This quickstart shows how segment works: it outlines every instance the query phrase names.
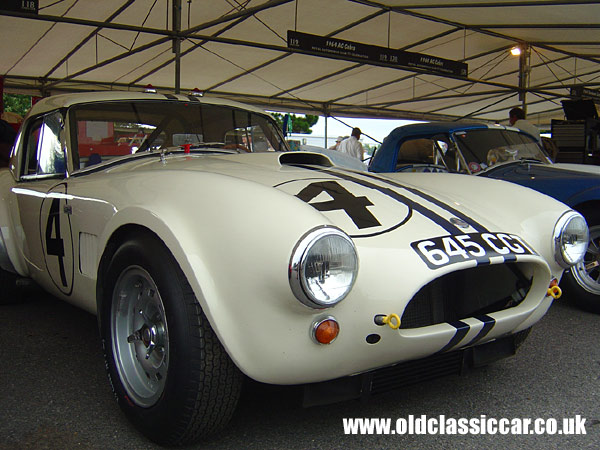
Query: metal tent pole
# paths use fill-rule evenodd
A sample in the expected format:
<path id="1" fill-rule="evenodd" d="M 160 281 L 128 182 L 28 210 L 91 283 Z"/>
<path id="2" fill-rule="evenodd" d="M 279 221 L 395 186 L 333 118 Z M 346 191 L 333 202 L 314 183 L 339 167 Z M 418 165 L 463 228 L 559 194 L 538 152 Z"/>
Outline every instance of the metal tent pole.
<path id="1" fill-rule="evenodd" d="M 519 99 L 521 103 L 523 111 L 527 114 L 527 106 L 526 97 L 527 89 L 529 84 L 530 66 L 530 54 L 531 50 L 529 45 L 525 43 L 520 45 L 521 49 L 521 52 L 519 56 Z"/>
<path id="2" fill-rule="evenodd" d="M 175 55 L 175 94 L 179 94 L 181 86 L 181 41 L 179 34 L 181 31 L 181 0 L 173 0 L 172 9 L 172 27 L 177 36 L 173 38 L 173 52 Z"/>

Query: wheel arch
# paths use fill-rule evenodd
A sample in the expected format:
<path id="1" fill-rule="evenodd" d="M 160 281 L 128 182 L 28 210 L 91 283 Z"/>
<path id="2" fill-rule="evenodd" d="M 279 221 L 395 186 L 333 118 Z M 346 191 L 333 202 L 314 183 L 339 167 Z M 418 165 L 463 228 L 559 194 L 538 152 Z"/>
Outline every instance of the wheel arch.
<path id="1" fill-rule="evenodd" d="M 106 271 L 114 254 L 123 243 L 137 236 L 146 235 L 159 242 L 171 256 L 189 283 L 195 295 L 197 301 L 222 344 L 227 348 L 220 330 L 212 316 L 209 302 L 206 298 L 203 289 L 203 278 L 198 276 L 188 258 L 184 248 L 197 246 L 199 242 L 182 235 L 172 228 L 177 223 L 161 220 L 159 215 L 154 215 L 148 210 L 137 208 L 132 208 L 121 217 L 131 218 L 136 217 L 139 221 L 124 220 L 116 225 L 105 240 L 99 262 L 96 277 L 96 304 L 97 318 L 99 330 L 103 329 L 102 314 L 103 302 L 107 295 L 104 289 Z"/>
<path id="2" fill-rule="evenodd" d="M 104 296 L 104 280 L 108 266 L 113 256 L 119 247 L 121 245 L 129 239 L 141 233 L 146 233 L 151 235 L 158 240 L 164 245 L 164 241 L 153 231 L 148 227 L 138 224 L 131 223 L 123 225 L 113 231 L 106 244 L 98 265 L 96 284 L 96 301 L 98 326 L 101 330 L 102 311 Z"/>
<path id="3" fill-rule="evenodd" d="M 197 300 L 205 312 L 207 307 L 200 292 L 194 289 L 194 280 L 190 279 L 194 272 L 185 259 L 182 244 L 174 235 L 164 235 L 169 234 L 168 227 L 163 229 L 162 232 L 152 227 L 138 223 L 131 222 L 129 223 L 123 223 L 114 229 L 106 241 L 99 261 L 96 279 L 96 305 L 97 317 L 99 329 L 102 327 L 102 316 L 101 312 L 106 294 L 104 290 L 105 278 L 106 272 L 113 256 L 122 244 L 133 238 L 143 235 L 149 236 L 163 246 L 173 259 L 194 290 Z"/>

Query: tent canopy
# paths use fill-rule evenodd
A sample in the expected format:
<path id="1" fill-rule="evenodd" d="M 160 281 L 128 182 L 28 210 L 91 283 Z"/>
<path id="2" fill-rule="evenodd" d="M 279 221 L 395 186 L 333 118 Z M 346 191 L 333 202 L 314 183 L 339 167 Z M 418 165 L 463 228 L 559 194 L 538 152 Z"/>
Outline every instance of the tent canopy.
<path id="1" fill-rule="evenodd" d="M 422 0 L 397 1 L 385 0 L 142 0 L 39 0 L 37 14 L 20 10 L 0 11 L 0 75 L 4 76 L 5 91 L 45 95 L 75 90 L 140 89 L 150 83 L 161 92 L 186 92 L 196 88 L 210 95 L 233 98 L 267 109 L 315 113 L 338 116 L 387 117 L 410 119 L 506 121 L 508 109 L 526 102 L 529 119 L 535 123 L 548 124 L 551 118 L 564 118 L 560 101 L 571 96 L 574 85 L 596 93 L 600 85 L 600 3 L 596 1 Z M 467 75 L 448 74 L 345 55 L 312 53 L 304 48 L 288 47 L 288 30 L 380 48 L 417 53 L 427 58 L 460 62 L 469 66 Z M 512 56 L 509 50 L 517 45 L 525 51 L 521 56 Z M 2 0 L 4 4 L 32 2 Z"/>

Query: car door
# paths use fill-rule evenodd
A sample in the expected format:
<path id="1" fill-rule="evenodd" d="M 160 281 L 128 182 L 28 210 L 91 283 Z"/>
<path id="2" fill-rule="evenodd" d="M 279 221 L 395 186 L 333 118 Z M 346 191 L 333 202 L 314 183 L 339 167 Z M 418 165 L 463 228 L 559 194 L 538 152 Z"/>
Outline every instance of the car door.
<path id="1" fill-rule="evenodd" d="M 16 195 L 22 232 L 22 240 L 23 254 L 29 266 L 32 278 L 52 292 L 70 295 L 73 287 L 74 266 L 73 245 L 70 216 L 72 211 L 69 199 L 66 170 L 63 132 L 64 120 L 60 110 L 37 117 L 29 121 L 25 133 L 19 180 L 13 191 Z"/>

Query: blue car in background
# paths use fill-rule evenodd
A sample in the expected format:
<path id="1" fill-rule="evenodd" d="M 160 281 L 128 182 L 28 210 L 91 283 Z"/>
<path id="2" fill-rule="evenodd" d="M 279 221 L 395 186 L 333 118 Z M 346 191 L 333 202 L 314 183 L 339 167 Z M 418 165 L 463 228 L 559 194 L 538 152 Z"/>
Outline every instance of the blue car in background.
<path id="1" fill-rule="evenodd" d="M 590 243 L 584 260 L 564 275 L 560 285 L 570 299 L 586 310 L 600 313 L 600 166 L 576 164 L 554 164 L 536 139 L 516 128 L 478 123 L 431 122 L 407 125 L 395 129 L 386 138 L 370 162 L 369 170 L 373 172 L 452 172 L 482 176 L 513 182 L 533 189 L 555 198 L 583 214 L 590 229 Z"/>

